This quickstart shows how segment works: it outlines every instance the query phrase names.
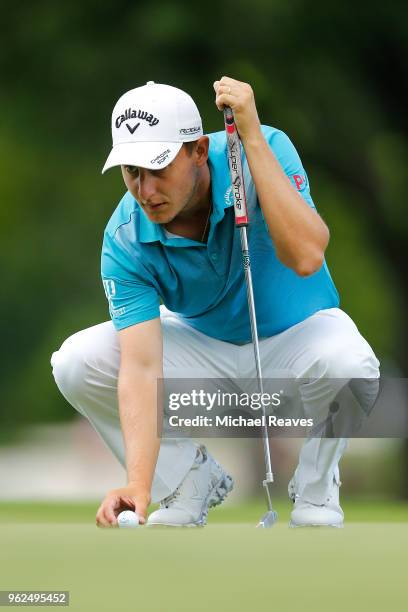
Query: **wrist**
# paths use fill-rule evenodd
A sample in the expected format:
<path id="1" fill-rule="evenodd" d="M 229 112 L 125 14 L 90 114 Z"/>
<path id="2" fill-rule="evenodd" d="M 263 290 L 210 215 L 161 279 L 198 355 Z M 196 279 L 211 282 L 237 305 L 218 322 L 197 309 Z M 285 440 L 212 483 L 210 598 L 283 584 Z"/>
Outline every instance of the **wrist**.
<path id="1" fill-rule="evenodd" d="M 149 504 L 151 500 L 151 495 L 150 488 L 145 484 L 135 480 L 129 480 L 126 487 L 132 488 L 135 492 L 135 496 L 140 500 L 145 500 Z"/>
<path id="2" fill-rule="evenodd" d="M 243 145 L 245 149 L 252 148 L 256 149 L 262 147 L 263 147 L 267 144 L 262 132 L 260 124 L 259 124 L 252 129 L 247 131 L 244 135 L 240 136 Z"/>

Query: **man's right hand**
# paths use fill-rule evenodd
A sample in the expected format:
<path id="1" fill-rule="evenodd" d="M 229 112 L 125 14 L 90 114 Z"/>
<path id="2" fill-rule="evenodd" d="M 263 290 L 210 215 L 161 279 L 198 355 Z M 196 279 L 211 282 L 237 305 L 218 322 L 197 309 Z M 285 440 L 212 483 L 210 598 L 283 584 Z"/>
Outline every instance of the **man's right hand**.
<path id="1" fill-rule="evenodd" d="M 140 524 L 146 523 L 147 509 L 151 501 L 150 494 L 140 494 L 140 488 L 130 482 L 127 486 L 109 491 L 99 508 L 96 515 L 96 523 L 98 527 L 117 527 L 117 517 L 123 510 L 133 510 L 139 517 Z"/>

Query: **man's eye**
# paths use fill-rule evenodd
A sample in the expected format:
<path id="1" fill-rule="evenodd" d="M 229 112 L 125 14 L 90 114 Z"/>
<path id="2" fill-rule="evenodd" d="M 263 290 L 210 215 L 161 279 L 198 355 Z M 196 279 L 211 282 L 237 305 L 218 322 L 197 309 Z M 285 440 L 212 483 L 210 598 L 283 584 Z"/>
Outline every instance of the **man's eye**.
<path id="1" fill-rule="evenodd" d="M 138 172 L 138 168 L 134 166 L 125 166 L 126 170 L 129 174 L 136 175 Z"/>

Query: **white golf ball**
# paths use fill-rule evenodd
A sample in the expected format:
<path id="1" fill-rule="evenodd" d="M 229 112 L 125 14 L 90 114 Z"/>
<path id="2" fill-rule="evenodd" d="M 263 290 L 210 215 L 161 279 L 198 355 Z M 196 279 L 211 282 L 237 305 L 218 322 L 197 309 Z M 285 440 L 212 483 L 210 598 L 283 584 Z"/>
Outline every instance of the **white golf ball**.
<path id="1" fill-rule="evenodd" d="M 130 510 L 126 510 L 128 511 L 123 511 L 118 515 L 117 520 L 119 528 L 135 528 L 139 526 L 139 516 L 134 512 Z"/>

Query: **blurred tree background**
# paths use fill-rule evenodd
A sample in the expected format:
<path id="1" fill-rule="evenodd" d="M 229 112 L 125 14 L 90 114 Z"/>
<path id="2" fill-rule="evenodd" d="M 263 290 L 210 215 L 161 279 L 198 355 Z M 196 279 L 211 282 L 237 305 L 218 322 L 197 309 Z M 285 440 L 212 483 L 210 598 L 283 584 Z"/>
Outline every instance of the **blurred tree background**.
<path id="1" fill-rule="evenodd" d="M 284 130 L 295 143 L 309 175 L 313 197 L 332 234 L 326 259 L 342 298 L 342 308 L 350 314 L 379 357 L 385 373 L 403 376 L 408 369 L 407 289 L 405 265 L 408 228 L 405 199 L 407 187 L 407 52 L 408 14 L 406 2 L 323 2 L 319 0 L 228 0 L 199 4 L 186 1 L 85 0 L 63 3 L 42 0 L 3 5 L 0 44 L 1 87 L 0 192 L 2 265 L 1 336 L 2 341 L 0 430 L 3 440 L 9 440 L 23 424 L 74 418 L 74 412 L 61 397 L 52 379 L 49 358 L 69 334 L 109 318 L 99 273 L 99 259 L 103 228 L 124 191 L 119 171 L 99 174 L 110 148 L 110 115 L 114 103 L 123 92 L 150 80 L 171 84 L 187 90 L 198 103 L 207 132 L 223 129 L 222 117 L 214 105 L 212 82 L 225 74 L 253 84 L 261 121 Z M 403 460 L 408 467 L 408 452 L 405 444 Z"/>

